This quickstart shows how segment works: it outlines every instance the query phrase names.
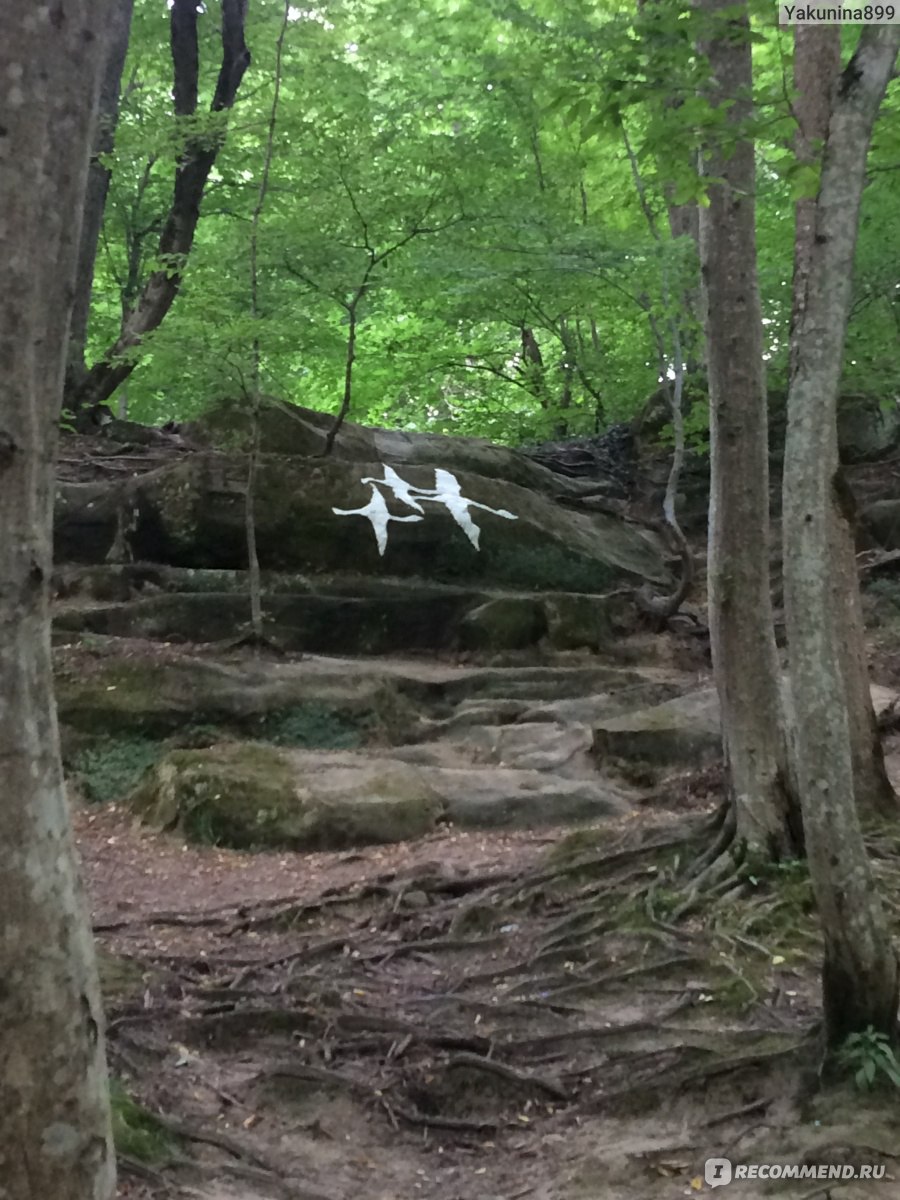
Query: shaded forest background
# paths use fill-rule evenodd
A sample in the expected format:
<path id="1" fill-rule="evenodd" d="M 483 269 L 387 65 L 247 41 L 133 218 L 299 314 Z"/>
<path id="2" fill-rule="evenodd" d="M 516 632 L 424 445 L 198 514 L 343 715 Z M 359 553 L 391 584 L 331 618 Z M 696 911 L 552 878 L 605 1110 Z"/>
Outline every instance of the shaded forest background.
<path id="1" fill-rule="evenodd" d="M 509 3 L 349 3 L 312 9 L 259 0 L 247 11 L 246 38 L 252 57 L 231 112 L 209 112 L 222 54 L 219 6 L 199 12 L 199 101 L 194 114 L 174 116 L 169 13 L 162 0 L 136 0 L 113 149 L 98 159 L 112 173 L 95 270 L 86 360 L 101 361 L 153 270 L 184 271 L 179 293 L 163 324 L 125 352 L 135 368 L 116 400 L 131 418 L 154 423 L 194 415 L 219 399 L 250 394 L 257 362 L 262 391 L 307 406 L 336 412 L 345 387 L 350 331 L 353 335 L 352 418 L 398 428 L 474 434 L 513 444 L 592 433 L 636 414 L 674 364 L 668 330 L 676 312 L 690 379 L 701 363 L 697 205 L 706 202 L 696 163 L 699 144 L 724 130 L 724 116 L 702 94 L 706 63 L 693 52 L 698 15 L 657 5 Z M 786 392 L 795 201 L 817 190 L 817 168 L 795 155 L 791 31 L 773 26 L 769 6 L 759 7 L 754 32 L 755 137 L 760 278 L 770 393 Z M 892 399 L 900 325 L 900 190 L 900 91 L 893 85 L 877 122 L 861 224 L 842 391 Z M 203 143 L 218 148 L 188 259 L 159 253 L 179 155 Z M 708 408 L 700 402 L 688 413 L 688 432 L 704 443 Z M 257 209 L 271 135 L 266 205 Z"/>

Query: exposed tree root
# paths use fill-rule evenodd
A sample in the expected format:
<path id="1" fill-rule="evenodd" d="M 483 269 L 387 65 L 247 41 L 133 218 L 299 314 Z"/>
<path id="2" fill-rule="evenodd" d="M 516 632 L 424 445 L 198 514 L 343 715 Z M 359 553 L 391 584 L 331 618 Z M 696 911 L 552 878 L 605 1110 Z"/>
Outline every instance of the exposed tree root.
<path id="1" fill-rule="evenodd" d="M 644 974 L 660 974 L 674 967 L 685 967 L 701 961 L 697 956 L 675 955 L 669 957 L 615 971 L 606 971 L 596 976 L 574 980 L 550 991 L 550 997 L 556 999 L 586 991 L 592 994 L 607 986 L 620 984 Z"/>
<path id="2" fill-rule="evenodd" d="M 240 1140 L 220 1131 L 210 1131 L 165 1113 L 155 1112 L 153 1117 L 162 1127 L 182 1140 L 206 1144 L 225 1151 L 237 1159 L 254 1165 L 266 1171 L 278 1175 L 282 1173 L 273 1165 L 270 1160 Z"/>
<path id="3" fill-rule="evenodd" d="M 399 1104 L 386 1097 L 381 1090 L 344 1075 L 339 1072 L 304 1064 L 271 1066 L 262 1076 L 271 1079 L 279 1078 L 315 1081 L 341 1087 L 362 1098 L 375 1101 L 385 1110 L 389 1117 L 397 1118 L 408 1125 L 476 1134 L 491 1133 L 497 1129 L 499 1122 L 495 1120 L 478 1121 L 423 1113 L 416 1109 Z"/>
<path id="4" fill-rule="evenodd" d="M 700 1067 L 685 1070 L 680 1076 L 679 1086 L 686 1087 L 701 1083 L 706 1084 L 716 1077 L 752 1067 L 758 1067 L 768 1065 L 775 1061 L 782 1062 L 787 1057 L 805 1049 L 806 1039 L 799 1039 L 789 1046 L 779 1045 L 769 1050 L 750 1052 L 717 1059 Z"/>
<path id="5" fill-rule="evenodd" d="M 383 965 L 398 957 L 418 953 L 429 954 L 437 952 L 453 952 L 492 949 L 509 942 L 501 935 L 469 938 L 437 938 L 406 942 L 401 942 L 383 951 L 374 953 L 369 956 L 371 960 Z"/>
<path id="6" fill-rule="evenodd" d="M 259 633 L 248 627 L 245 631 L 232 638 L 218 644 L 217 649 L 226 652 L 240 649 L 249 648 L 257 652 L 265 651 L 283 658 L 286 652 L 280 644 L 263 634 Z M 292 651 L 292 656 L 295 660 L 303 656 Z"/>
<path id="7" fill-rule="evenodd" d="M 705 900 L 714 899 L 741 887 L 743 881 L 740 867 L 736 867 L 734 858 L 728 853 L 724 853 L 713 859 L 691 882 L 684 901 L 678 907 L 672 917 L 676 923 L 696 909 Z"/>
<path id="8" fill-rule="evenodd" d="M 720 1076 L 755 1067 L 766 1066 L 801 1047 L 802 1042 L 786 1049 L 780 1046 L 771 1050 L 750 1052 L 722 1058 L 714 1056 L 716 1051 L 686 1042 L 681 1046 L 662 1048 L 642 1057 L 642 1063 L 648 1063 L 652 1070 L 643 1069 L 639 1076 L 631 1055 L 626 1060 L 630 1068 L 628 1080 L 600 1093 L 591 1107 L 605 1110 L 612 1104 L 627 1098 L 646 1094 L 655 1095 L 662 1091 L 670 1096 L 682 1090 L 708 1084 Z M 701 1053 L 709 1060 L 699 1065 L 684 1062 L 684 1056 Z M 665 1064 L 664 1060 L 674 1053 L 676 1057 L 672 1063 Z"/>
<path id="9" fill-rule="evenodd" d="M 448 1070 L 457 1067 L 467 1067 L 495 1074 L 505 1079 L 516 1083 L 527 1089 L 537 1089 L 565 1104 L 571 1100 L 569 1092 L 557 1081 L 520 1070 L 496 1059 L 470 1053 L 460 1053 L 449 1059 L 446 1065 Z"/>
<path id="10" fill-rule="evenodd" d="M 777 1061 L 794 1048 L 784 1036 L 751 1045 L 690 1009 L 700 1001 L 743 1002 L 757 1003 L 772 988 L 769 945 L 797 906 L 796 896 L 759 886 L 744 908 L 732 903 L 746 892 L 748 868 L 731 854 L 733 827 L 726 810 L 718 811 L 697 860 L 687 857 L 697 845 L 696 825 L 689 836 L 666 831 L 532 870 L 446 879 L 433 873 L 352 885 L 309 899 L 287 896 L 247 906 L 234 905 L 196 914 L 163 913 L 127 926 L 128 957 L 145 966 L 140 995 L 110 1005 L 110 1052 L 139 1077 L 132 1044 L 146 1063 L 160 1063 L 181 1040 L 199 1057 L 184 1066 L 194 1097 L 261 1112 L 268 1128 L 272 1100 L 246 1093 L 247 1075 L 221 1079 L 203 1061 L 229 1055 L 235 1038 L 260 1069 L 253 1081 L 299 1079 L 315 1094 L 315 1084 L 341 1089 L 366 1109 L 377 1109 L 393 1127 L 444 1131 L 444 1141 L 507 1137 L 523 1107 L 534 1120 L 557 1104 L 577 1114 L 640 1095 L 651 1108 L 663 1091 L 703 1086 L 717 1077 Z M 290 1182 L 266 1155 L 247 1156 L 244 1140 L 172 1120 L 167 1128 L 188 1140 L 205 1141 L 230 1155 L 230 1169 L 290 1195 Z M 396 901 L 408 887 L 420 887 L 431 903 L 408 909 Z M 710 1120 L 711 1125 L 759 1112 L 765 1100 Z M 796 1030 L 797 1018 L 787 1007 L 782 1014 L 786 1035 Z M 633 1020 L 620 1019 L 646 1010 L 653 996 L 656 1011 Z M 479 1073 L 507 1082 L 487 1086 Z M 459 896 L 472 897 L 460 918 Z"/>
<path id="11" fill-rule="evenodd" d="M 736 832 L 736 821 L 732 805 L 725 800 L 717 809 L 710 823 L 708 833 L 716 835 L 707 849 L 695 861 L 692 873 L 694 878 L 699 878 L 715 861 L 724 856 L 733 844 Z"/>
<path id="12" fill-rule="evenodd" d="M 195 1173 L 211 1176 L 217 1182 L 223 1174 L 264 1185 L 276 1191 L 286 1200 L 340 1200 L 337 1197 L 301 1186 L 296 1185 L 293 1181 L 272 1171 L 235 1160 L 221 1161 L 214 1163 L 206 1163 L 191 1159 L 185 1159 L 174 1164 L 190 1170 Z"/>
<path id="13" fill-rule="evenodd" d="M 119 1172 L 150 1182 L 156 1187 L 161 1189 L 169 1195 L 173 1190 L 171 1183 L 161 1171 L 129 1155 L 120 1152 L 116 1155 Z"/>
<path id="14" fill-rule="evenodd" d="M 582 1040 L 605 1040 L 636 1032 L 657 1031 L 674 1015 L 693 1005 L 693 999 L 689 996 L 681 996 L 678 1000 L 650 1018 L 643 1018 L 616 1025 L 578 1027 L 564 1031 L 517 1039 L 511 1039 L 504 1042 L 504 1052 L 527 1056 L 555 1047 Z"/>
<path id="15" fill-rule="evenodd" d="M 704 1127 L 708 1128 L 735 1120 L 764 1110 L 769 1107 L 777 1100 L 777 1096 L 772 1095 L 756 1099 L 736 1109 L 728 1110 L 707 1119 L 704 1123 Z"/>

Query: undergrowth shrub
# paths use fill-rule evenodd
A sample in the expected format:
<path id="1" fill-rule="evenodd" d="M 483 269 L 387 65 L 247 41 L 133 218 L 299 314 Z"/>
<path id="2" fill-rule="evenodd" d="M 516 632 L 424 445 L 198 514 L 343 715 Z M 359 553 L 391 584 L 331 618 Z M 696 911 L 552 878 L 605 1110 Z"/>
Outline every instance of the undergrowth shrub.
<path id="1" fill-rule="evenodd" d="M 92 744 L 79 750 L 73 757 L 72 766 L 78 777 L 82 790 L 88 799 L 98 803 L 109 803 L 122 798 L 134 787 L 145 770 L 155 764 L 165 752 L 165 746 L 160 742 L 139 736 L 127 737 L 104 736 L 95 740 Z"/>
<path id="2" fill-rule="evenodd" d="M 260 719 L 257 736 L 266 741 L 279 746 L 318 749 L 355 749 L 362 743 L 365 731 L 362 724 L 346 714 L 335 711 L 320 703 L 306 703 L 266 714 Z"/>
<path id="3" fill-rule="evenodd" d="M 113 1134 L 116 1151 L 146 1164 L 157 1165 L 164 1164 L 172 1158 L 178 1148 L 177 1141 L 155 1116 L 136 1101 L 118 1079 L 110 1079 L 110 1094 Z"/>

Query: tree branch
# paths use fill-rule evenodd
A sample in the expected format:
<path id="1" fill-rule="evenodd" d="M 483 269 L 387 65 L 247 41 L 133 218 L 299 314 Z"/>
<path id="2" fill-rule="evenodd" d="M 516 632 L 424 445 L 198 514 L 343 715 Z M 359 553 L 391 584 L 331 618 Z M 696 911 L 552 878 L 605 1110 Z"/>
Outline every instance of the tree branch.
<path id="1" fill-rule="evenodd" d="M 223 125 L 214 131 L 189 137 L 177 165 L 171 206 L 161 234 L 157 253 L 161 264 L 147 280 L 137 301 L 123 321 L 119 337 L 99 362 L 95 363 L 68 400 L 73 410 L 107 400 L 134 369 L 135 357 L 126 353 L 141 344 L 143 337 L 161 324 L 180 290 L 184 266 L 192 246 L 200 214 L 200 206 L 208 177 L 226 136 Z M 193 116 L 197 106 L 197 64 L 196 0 L 175 0 L 170 14 L 176 117 Z M 250 58 L 244 39 L 247 0 L 222 0 L 222 61 L 211 110 L 217 113 L 231 108 Z"/>

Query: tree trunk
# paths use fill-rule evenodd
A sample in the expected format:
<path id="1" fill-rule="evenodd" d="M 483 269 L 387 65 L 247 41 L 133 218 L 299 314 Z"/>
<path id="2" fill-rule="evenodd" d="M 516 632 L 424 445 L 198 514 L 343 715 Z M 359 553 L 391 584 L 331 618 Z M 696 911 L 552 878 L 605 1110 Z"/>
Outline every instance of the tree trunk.
<path id="1" fill-rule="evenodd" d="M 794 27 L 794 83 L 797 93 L 793 108 L 797 124 L 794 147 L 798 163 L 813 164 L 820 161 L 829 126 L 833 93 L 841 70 L 841 38 L 839 26 L 801 25 Z M 814 236 L 817 204 L 814 196 L 800 198 L 795 204 L 795 229 L 792 308 L 790 327 L 790 371 L 795 369 L 798 343 L 795 334 L 804 312 Z"/>
<path id="2" fill-rule="evenodd" d="M 261 443 L 262 357 L 260 339 L 254 336 L 252 348 L 252 394 L 250 398 L 250 434 L 245 511 L 245 533 L 247 552 L 251 640 L 258 649 L 264 644 L 261 573 L 258 552 L 256 518 L 257 482 Z M 268 194 L 282 86 L 284 45 L 291 14 L 291 0 L 284 0 L 282 21 L 276 44 L 274 88 L 268 123 L 262 173 L 251 220 L 249 252 L 250 280 L 250 310 L 254 321 L 261 318 L 260 293 L 259 247 L 262 216 Z M 353 342 L 355 338 L 356 302 L 350 308 L 350 333 L 348 337 L 348 358 L 345 400 L 348 411 L 351 402 Z M 333 427 L 329 434 L 332 441 L 337 434 Z M 326 440 L 327 450 L 332 449 Z"/>
<path id="3" fill-rule="evenodd" d="M 64 788 L 52 688 L 48 605 L 55 453 L 80 226 L 110 10 L 105 0 L 67 0 L 66 5 L 17 5 L 5 12 L 0 57 L 4 102 L 0 153 L 3 163 L 3 202 L 0 220 L 0 361 L 3 365 L 0 414 L 0 755 L 4 783 L 0 796 L 0 894 L 4 900 L 0 952 L 0 1193 L 12 1200 L 109 1200 L 116 1188 L 107 1094 L 102 1014 L 87 907 L 78 876 Z"/>
<path id="4" fill-rule="evenodd" d="M 547 391 L 545 372 L 545 366 L 539 344 L 531 327 L 522 324 L 520 328 L 521 342 L 521 353 L 526 384 L 529 390 L 538 401 L 544 410 L 550 408 L 550 400 Z"/>
<path id="5" fill-rule="evenodd" d="M 851 295 L 851 280 L 868 148 L 873 125 L 900 47 L 900 26 L 866 26 L 852 60 L 840 77 L 830 117 L 804 301 L 794 334 L 795 348 L 789 394 L 784 476 L 784 545 L 786 610 L 792 697 L 797 714 L 796 753 L 810 871 L 824 935 L 823 995 L 828 1046 L 837 1047 L 849 1033 L 871 1027 L 894 1038 L 898 997 L 898 965 L 884 911 L 871 874 L 854 799 L 854 777 L 842 652 L 845 635 L 834 601 L 834 526 L 840 518 L 842 499 L 836 428 L 837 400 Z"/>
<path id="6" fill-rule="evenodd" d="M 832 523 L 831 528 L 832 600 L 835 606 L 837 626 L 843 630 L 841 653 L 850 731 L 856 802 L 862 813 L 895 816 L 899 802 L 887 777 L 871 694 L 864 626 L 856 562 L 855 508 L 848 488 L 841 488 L 846 502 L 831 507 Z M 818 162 L 828 133 L 832 99 L 841 69 L 840 30 L 837 26 L 796 26 L 795 30 L 794 81 L 798 92 L 794 107 L 798 128 L 795 144 L 798 161 L 809 163 Z M 796 369 L 800 341 L 797 334 L 804 318 L 813 253 L 817 203 L 815 197 L 802 198 L 795 205 L 795 240 L 790 359 L 792 372 Z"/>
<path id="7" fill-rule="evenodd" d="M 830 510 L 830 530 L 831 600 L 834 607 L 836 626 L 841 632 L 839 646 L 846 707 L 849 721 L 855 797 L 858 810 L 862 816 L 897 817 L 898 799 L 887 775 L 882 744 L 872 699 L 865 626 L 862 607 L 856 553 L 857 518 L 855 498 L 839 470 L 835 477 L 835 501 Z"/>
<path id="8" fill-rule="evenodd" d="M 681 299 L 683 307 L 678 334 L 685 358 L 684 366 L 688 375 L 692 376 L 704 367 L 701 329 L 704 321 L 704 294 L 700 279 L 695 285 L 684 289 Z M 666 203 L 667 222 L 672 240 L 687 236 L 694 244 L 698 269 L 700 264 L 700 205 L 695 201 L 677 205 L 674 200 L 676 189 L 671 183 L 663 186 Z M 672 93 L 670 80 L 660 69 L 653 72 L 650 78 L 651 94 L 663 98 L 664 109 L 676 110 L 684 103 L 682 95 Z M 646 0 L 636 0 L 639 12 L 646 9 L 652 12 L 653 6 Z M 695 152 L 690 152 L 689 163 L 692 172 L 698 168 Z M 657 6 L 661 0 L 654 0 Z"/>
<path id="9" fill-rule="evenodd" d="M 67 388 L 70 392 L 82 382 L 85 374 L 85 354 L 95 262 L 111 174 L 110 168 L 101 160 L 113 150 L 118 118 L 121 80 L 128 48 L 134 0 L 116 0 L 109 34 L 108 53 L 101 85 L 96 133 L 89 172 L 76 274 L 74 299 L 69 340 L 69 355 Z"/>
<path id="10" fill-rule="evenodd" d="M 761 311 L 756 270 L 754 146 L 749 139 L 737 137 L 729 158 L 719 146 L 706 155 L 705 172 L 724 181 L 710 185 L 708 208 L 701 209 L 702 268 L 708 303 L 706 321 L 710 400 L 711 491 L 708 558 L 709 614 L 715 679 L 720 699 L 729 779 L 738 845 L 773 859 L 796 855 L 802 839 L 799 816 L 788 786 L 787 753 L 781 714 L 779 662 L 774 638 L 769 575 L 769 520 L 767 414 L 763 371 Z M 712 74 L 710 98 L 715 105 L 729 100 L 728 126 L 740 126 L 751 116 L 751 48 L 746 10 L 737 17 L 729 0 L 703 0 L 703 7 L 715 24 L 707 49 Z"/>
<path id="11" fill-rule="evenodd" d="M 193 244 L 205 186 L 224 139 L 224 127 L 218 132 L 206 131 L 188 136 L 176 169 L 172 203 L 161 234 L 157 255 L 165 265 L 152 272 L 136 302 L 123 321 L 119 337 L 102 358 L 90 368 L 82 382 L 69 396 L 69 406 L 75 410 L 106 402 L 131 373 L 137 360 L 127 352 L 140 345 L 143 337 L 161 324 L 180 290 L 185 264 Z M 171 11 L 171 43 L 174 72 L 174 103 L 176 118 L 195 118 L 198 99 L 199 54 L 196 0 L 173 0 Z M 222 0 L 222 62 L 211 107 L 214 113 L 231 109 L 250 59 L 244 38 L 247 0 Z"/>
<path id="12" fill-rule="evenodd" d="M 685 313 L 680 334 L 685 360 L 686 373 L 691 377 L 704 370 L 705 364 L 702 337 L 699 331 L 703 323 L 705 296 L 702 278 L 698 278 L 696 285 L 685 290 L 682 297 Z M 690 237 L 697 249 L 697 260 L 700 261 L 700 206 L 695 203 L 676 205 L 671 201 L 671 195 L 667 195 L 667 216 L 671 238 Z"/>
<path id="13" fill-rule="evenodd" d="M 553 437 L 559 439 L 568 438 L 570 431 L 569 413 L 573 403 L 573 383 L 576 370 L 577 352 L 572 340 L 567 319 L 562 316 L 559 321 L 559 333 L 562 349 L 558 367 L 561 383 L 559 397 L 554 406 L 556 410 Z"/>

